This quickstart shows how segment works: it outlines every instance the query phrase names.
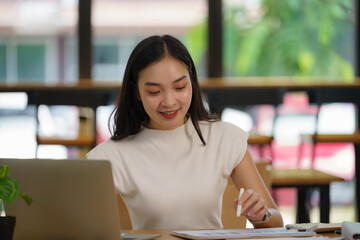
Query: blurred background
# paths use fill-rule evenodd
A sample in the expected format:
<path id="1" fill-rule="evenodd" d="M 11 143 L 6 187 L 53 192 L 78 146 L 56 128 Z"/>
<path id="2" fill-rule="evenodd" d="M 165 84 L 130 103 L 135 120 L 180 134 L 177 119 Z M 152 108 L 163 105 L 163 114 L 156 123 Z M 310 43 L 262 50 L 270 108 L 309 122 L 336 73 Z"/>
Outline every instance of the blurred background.
<path id="1" fill-rule="evenodd" d="M 354 0 L 221 0 L 222 19 L 222 64 L 224 77 L 279 77 L 294 76 L 316 81 L 317 77 L 332 79 L 344 79 L 350 83 L 355 77 L 355 35 Z M 132 50 L 139 41 L 150 35 L 170 34 L 180 39 L 188 48 L 196 65 L 200 79 L 210 77 L 208 66 L 209 0 L 91 0 L 91 20 L 92 30 L 91 79 L 97 82 L 121 82 L 127 60 Z M 78 34 L 79 2 L 75 0 L 0 0 L 0 83 L 75 83 L 79 81 L 78 50 Z M 265 105 L 248 108 L 228 108 L 222 113 L 223 120 L 232 122 L 251 132 L 255 128 L 263 134 L 273 134 L 275 139 L 272 148 L 273 167 L 280 168 L 298 167 L 298 155 L 302 134 L 314 133 L 315 129 L 321 133 L 353 133 L 356 127 L 355 106 L 350 103 L 331 103 L 321 107 L 310 104 L 306 93 L 295 92 L 286 94 L 280 106 Z M 79 117 L 88 118 L 93 113 L 75 106 L 41 106 L 37 109 L 27 103 L 27 96 L 23 93 L 0 93 L 0 157 L 27 158 L 39 157 L 48 158 L 78 157 L 75 148 L 53 145 L 36 146 L 36 131 L 45 136 L 73 136 L 81 126 L 78 121 Z M 314 164 L 314 168 L 345 178 L 345 182 L 331 184 L 331 222 L 355 221 L 354 200 L 354 146 L 350 143 L 317 143 Z M 284 215 L 286 224 L 294 222 L 295 189 L 278 189 L 275 194 L 280 210 Z M 97 108 L 96 117 L 97 144 L 109 137 L 107 121 L 113 106 L 105 106 Z M 315 191 L 311 197 L 312 208 L 311 217 L 312 222 L 319 222 L 319 193 Z M 309 167 L 311 159 L 311 145 L 304 143 L 300 166 Z M 255 158 L 261 158 L 254 148 L 252 152 Z"/>

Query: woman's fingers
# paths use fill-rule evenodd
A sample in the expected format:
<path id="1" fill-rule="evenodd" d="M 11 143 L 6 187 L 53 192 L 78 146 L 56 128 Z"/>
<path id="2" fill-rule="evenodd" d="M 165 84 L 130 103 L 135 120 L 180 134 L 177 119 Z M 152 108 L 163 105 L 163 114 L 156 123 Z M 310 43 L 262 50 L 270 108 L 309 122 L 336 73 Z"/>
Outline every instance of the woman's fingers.
<path id="1" fill-rule="evenodd" d="M 242 206 L 242 211 L 241 215 L 245 216 L 250 220 L 254 221 L 261 220 L 265 214 L 267 210 L 267 208 L 264 200 L 261 196 L 261 195 L 255 192 L 251 189 L 247 189 L 244 193 L 240 200 L 234 200 L 234 204 L 235 210 L 240 203 Z"/>
<path id="2" fill-rule="evenodd" d="M 253 221 L 257 221 L 262 220 L 267 211 L 267 209 L 265 205 L 259 201 L 248 213 L 248 218 Z"/>
<path id="3" fill-rule="evenodd" d="M 255 192 L 253 190 L 249 189 L 245 191 L 243 195 L 239 201 L 242 206 L 242 211 L 244 214 L 245 216 L 248 213 L 252 206 L 252 205 L 256 204 L 256 199 Z"/>

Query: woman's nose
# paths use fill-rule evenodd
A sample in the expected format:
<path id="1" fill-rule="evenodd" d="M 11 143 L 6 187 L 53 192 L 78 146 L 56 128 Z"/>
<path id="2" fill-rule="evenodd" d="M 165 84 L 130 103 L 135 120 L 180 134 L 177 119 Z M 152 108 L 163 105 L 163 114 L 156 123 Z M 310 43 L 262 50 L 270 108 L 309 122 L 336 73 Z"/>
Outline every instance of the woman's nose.
<path id="1" fill-rule="evenodd" d="M 174 105 L 176 101 L 175 98 L 174 94 L 171 92 L 165 92 L 164 95 L 163 100 L 163 104 L 166 106 L 170 106 Z"/>

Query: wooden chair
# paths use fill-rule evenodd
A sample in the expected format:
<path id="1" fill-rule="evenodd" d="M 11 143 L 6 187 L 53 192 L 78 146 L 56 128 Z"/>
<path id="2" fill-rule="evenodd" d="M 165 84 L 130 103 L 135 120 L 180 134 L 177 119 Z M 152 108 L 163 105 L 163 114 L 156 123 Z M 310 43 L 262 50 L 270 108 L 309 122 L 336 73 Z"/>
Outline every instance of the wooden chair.
<path id="1" fill-rule="evenodd" d="M 227 229 L 236 228 L 245 228 L 246 224 L 246 218 L 242 216 L 239 218 L 237 218 L 236 213 L 234 209 L 233 204 L 234 199 L 238 198 L 238 191 L 236 187 L 231 178 L 228 178 L 228 185 L 224 193 L 223 199 L 222 214 L 222 219 L 223 227 Z M 121 229 L 124 230 L 129 230 L 133 228 L 131 222 L 130 217 L 125 204 L 120 196 L 121 195 L 117 195 L 118 207 L 120 219 Z M 270 189 L 271 187 L 271 164 L 263 161 L 258 161 L 260 162 L 256 162 L 256 166 L 266 186 Z"/>
<path id="2" fill-rule="evenodd" d="M 299 153 L 298 162 L 298 166 L 299 166 L 303 156 L 303 152 L 304 144 L 305 142 L 309 142 L 312 144 L 311 161 L 311 168 L 313 168 L 315 158 L 316 154 L 316 147 L 315 147 L 317 143 L 347 143 L 360 144 L 360 130 L 356 130 L 354 133 L 350 134 L 319 134 L 317 133 L 313 134 L 301 135 L 300 151 Z"/>
<path id="3" fill-rule="evenodd" d="M 239 193 L 236 187 L 231 178 L 228 178 L 228 185 L 224 193 L 223 199 L 222 212 L 222 218 L 223 228 L 227 229 L 242 228 L 246 228 L 246 218 L 242 216 L 239 218 L 237 218 L 236 213 L 233 206 L 233 201 L 238 198 Z M 271 164 L 267 162 L 263 161 L 259 161 L 255 163 L 258 170 L 266 186 L 270 189 L 271 187 L 272 176 L 271 173 Z"/>
<path id="4" fill-rule="evenodd" d="M 132 225 L 128 211 L 126 206 L 124 202 L 119 194 L 117 194 L 118 209 L 120 221 L 121 229 L 124 230 L 132 230 Z"/>
<path id="5" fill-rule="evenodd" d="M 242 216 L 239 218 L 237 218 L 236 213 L 233 206 L 233 201 L 238 198 L 239 192 L 232 180 L 230 177 L 228 180 L 228 184 L 225 190 L 223 197 L 222 210 L 222 214 L 221 219 L 223 224 L 223 228 L 229 229 L 236 228 L 245 228 L 246 224 L 246 218 Z"/>
<path id="6" fill-rule="evenodd" d="M 320 118 L 325 119 L 333 116 L 327 116 L 322 115 L 320 110 L 326 109 L 326 104 L 322 103 L 324 104 L 319 104 L 319 109 L 317 113 L 315 127 L 315 132 L 312 134 L 304 134 L 300 136 L 300 144 L 299 149 L 298 162 L 297 166 L 300 167 L 304 152 L 304 146 L 306 142 L 311 143 L 311 154 L 310 158 L 311 158 L 310 168 L 313 168 L 316 155 L 316 145 L 319 143 L 351 143 L 356 145 L 360 145 L 360 130 L 356 129 L 351 133 L 321 133 L 320 126 L 321 123 Z M 356 115 L 354 120 L 356 123 Z M 345 119 L 350 121 L 351 119 Z M 350 122 L 345 124 L 351 124 Z"/>
<path id="7" fill-rule="evenodd" d="M 270 160 L 266 161 L 262 160 L 258 161 L 255 164 L 258 170 L 261 177 L 268 189 L 269 191 L 272 187 L 272 166 Z"/>

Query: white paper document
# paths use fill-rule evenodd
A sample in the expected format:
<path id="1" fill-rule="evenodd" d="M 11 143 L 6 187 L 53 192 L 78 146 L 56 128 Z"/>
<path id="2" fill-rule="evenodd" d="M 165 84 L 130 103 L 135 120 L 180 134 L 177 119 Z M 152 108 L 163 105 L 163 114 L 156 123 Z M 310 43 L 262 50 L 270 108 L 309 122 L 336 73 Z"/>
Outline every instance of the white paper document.
<path id="1" fill-rule="evenodd" d="M 274 238 L 278 237 L 283 239 L 283 237 L 305 237 L 314 236 L 317 234 L 313 232 L 299 232 L 298 230 L 282 228 L 262 228 L 260 229 L 230 229 L 208 230 L 199 230 L 177 231 L 173 231 L 172 235 L 190 239 L 233 239 L 256 238 Z"/>

